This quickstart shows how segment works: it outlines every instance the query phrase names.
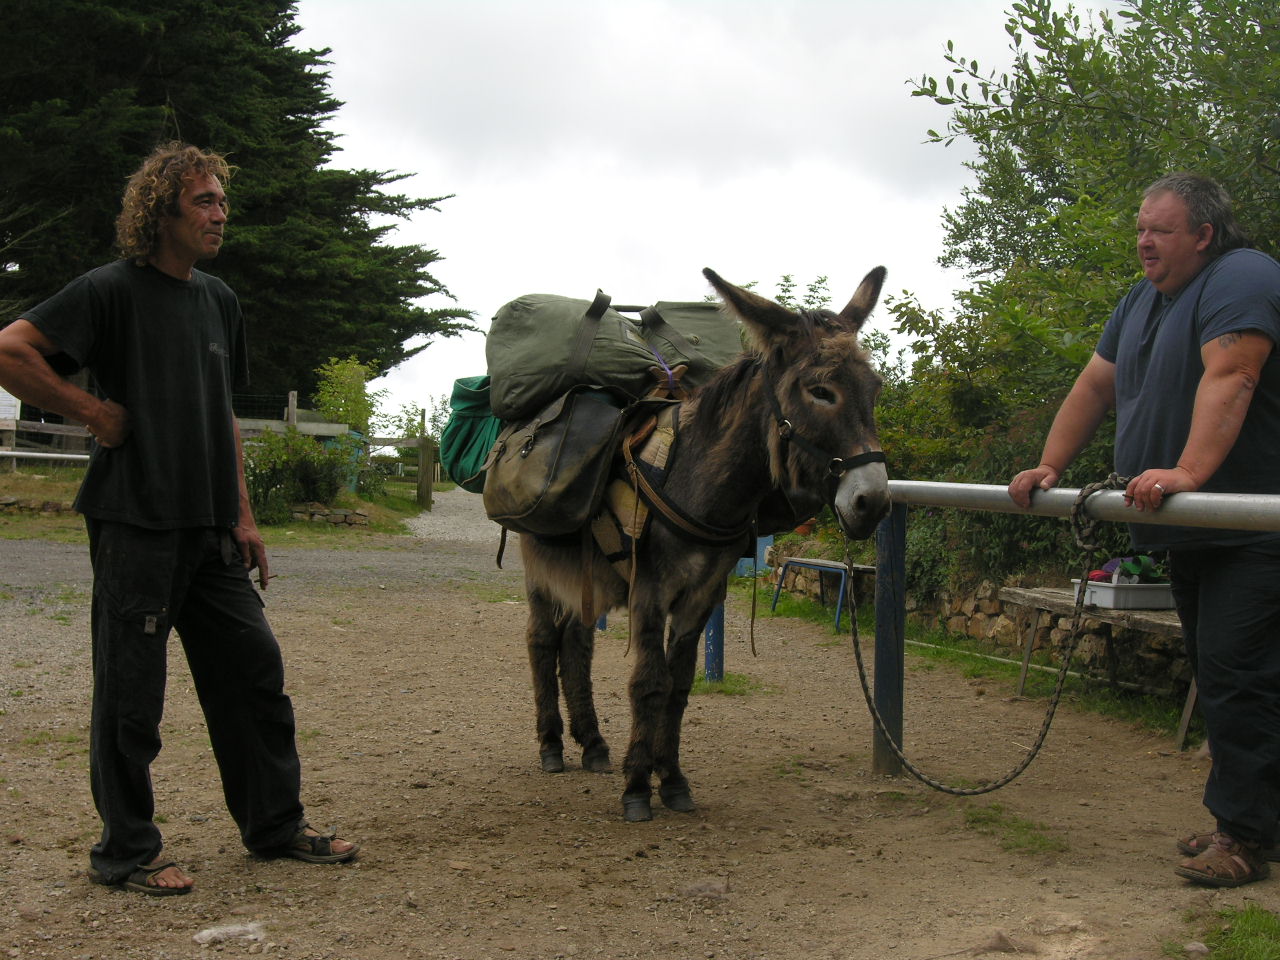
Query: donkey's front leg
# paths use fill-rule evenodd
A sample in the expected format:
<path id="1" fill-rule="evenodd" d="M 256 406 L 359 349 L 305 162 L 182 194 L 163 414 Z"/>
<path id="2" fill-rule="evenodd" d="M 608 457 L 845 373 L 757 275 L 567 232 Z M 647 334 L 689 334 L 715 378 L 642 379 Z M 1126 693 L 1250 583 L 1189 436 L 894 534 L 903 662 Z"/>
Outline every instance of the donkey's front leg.
<path id="1" fill-rule="evenodd" d="M 559 689 L 557 669 L 566 617 L 557 610 L 554 600 L 542 588 L 529 585 L 527 593 L 529 611 L 526 638 L 534 692 L 536 724 L 542 770 L 551 774 L 564 771 L 563 752 L 563 723 L 559 709 Z"/>
<path id="2" fill-rule="evenodd" d="M 680 767 L 679 758 L 682 723 L 695 673 L 700 627 L 677 634 L 673 625 L 673 631 L 668 644 L 667 661 L 672 683 L 656 741 L 655 768 L 660 777 L 659 795 L 666 808 L 679 812 L 693 812 L 696 808 L 688 782 Z"/>
<path id="3" fill-rule="evenodd" d="M 662 722 L 662 714 L 671 690 L 671 680 L 662 646 L 662 631 L 664 616 L 651 608 L 643 612 L 633 608 L 633 639 L 637 657 L 629 685 L 631 709 L 631 737 L 624 764 L 625 787 L 622 800 L 625 821 L 638 822 L 652 819 L 650 778 L 654 767 L 656 737 Z"/>

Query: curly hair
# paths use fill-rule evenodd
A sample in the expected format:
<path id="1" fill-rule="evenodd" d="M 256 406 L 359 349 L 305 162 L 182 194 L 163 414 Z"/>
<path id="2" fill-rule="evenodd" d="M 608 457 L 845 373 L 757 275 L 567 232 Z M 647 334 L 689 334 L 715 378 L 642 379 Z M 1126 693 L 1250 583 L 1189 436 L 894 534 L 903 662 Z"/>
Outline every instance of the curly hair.
<path id="1" fill-rule="evenodd" d="M 116 245 L 122 257 L 140 264 L 145 262 L 154 251 L 160 218 L 178 213 L 177 200 L 187 178 L 213 175 L 225 184 L 232 175 L 234 169 L 223 156 L 176 140 L 157 147 L 129 179 L 122 200 L 122 209 L 116 220 Z"/>

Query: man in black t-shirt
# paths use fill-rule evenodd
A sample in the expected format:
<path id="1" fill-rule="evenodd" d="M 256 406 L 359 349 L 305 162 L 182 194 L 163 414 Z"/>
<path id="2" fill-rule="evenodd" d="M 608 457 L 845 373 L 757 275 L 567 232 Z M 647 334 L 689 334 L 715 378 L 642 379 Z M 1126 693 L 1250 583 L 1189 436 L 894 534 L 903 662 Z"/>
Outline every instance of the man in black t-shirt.
<path id="1" fill-rule="evenodd" d="M 262 590 L 268 585 L 267 555 L 249 504 L 238 425 L 231 408 L 231 390 L 247 381 L 244 324 L 236 296 L 221 280 L 194 269 L 196 262 L 218 255 L 228 209 L 223 185 L 231 171 L 223 157 L 175 142 L 157 149 L 129 180 L 116 230 L 123 259 L 89 272 L 0 331 L 0 385 L 27 402 L 85 424 L 96 441 L 76 505 L 86 518 L 94 577 L 92 609 L 94 691 L 90 751 L 91 786 L 104 831 L 89 855 L 93 880 L 153 895 L 187 894 L 194 882 L 179 866 L 163 858 L 148 767 L 160 750 L 159 724 L 164 701 L 167 639 L 172 627 L 181 639 L 204 712 L 228 807 L 249 850 L 264 856 L 286 856 L 316 864 L 352 860 L 359 846 L 310 828 L 303 815 L 292 703 L 284 691 L 283 661 L 248 572 L 257 567 Z M 85 392 L 59 375 L 84 366 L 92 373 L 97 393 Z"/>

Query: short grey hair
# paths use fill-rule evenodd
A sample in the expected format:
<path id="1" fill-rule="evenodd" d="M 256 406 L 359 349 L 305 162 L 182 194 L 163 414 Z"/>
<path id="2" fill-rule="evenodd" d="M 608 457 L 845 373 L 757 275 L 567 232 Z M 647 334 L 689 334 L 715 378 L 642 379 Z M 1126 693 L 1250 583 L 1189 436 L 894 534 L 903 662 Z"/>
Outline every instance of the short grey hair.
<path id="1" fill-rule="evenodd" d="M 1189 172 L 1176 172 L 1165 175 L 1147 187 L 1143 194 L 1144 199 L 1156 194 L 1170 192 L 1181 198 L 1187 206 L 1189 225 L 1193 230 L 1206 222 L 1213 227 L 1213 235 L 1206 253 L 1212 259 L 1234 249 L 1253 246 L 1253 242 L 1244 232 L 1235 216 L 1231 199 L 1225 189 L 1213 179 L 1203 175 Z"/>

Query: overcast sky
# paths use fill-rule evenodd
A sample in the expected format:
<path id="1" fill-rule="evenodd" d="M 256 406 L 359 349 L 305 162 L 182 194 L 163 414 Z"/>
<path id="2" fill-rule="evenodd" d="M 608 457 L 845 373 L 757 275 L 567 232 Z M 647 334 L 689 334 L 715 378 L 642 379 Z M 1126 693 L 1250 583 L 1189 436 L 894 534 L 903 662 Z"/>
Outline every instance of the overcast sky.
<path id="1" fill-rule="evenodd" d="M 888 268 L 887 295 L 912 290 L 927 307 L 944 307 L 962 278 L 940 270 L 941 214 L 969 181 L 967 146 L 926 144 L 927 129 L 944 127 L 948 110 L 909 94 L 909 80 L 946 74 L 945 45 L 1001 71 L 1011 64 L 1005 12 L 1012 0 L 361 0 L 299 0 L 297 46 L 331 49 L 331 93 L 345 104 L 329 127 L 342 135 L 335 165 L 411 173 L 396 189 L 417 197 L 456 196 L 399 228 L 393 242 L 425 244 L 444 255 L 433 271 L 484 329 L 499 305 L 527 292 L 591 298 L 602 287 L 618 304 L 702 298 L 709 290 L 700 272 L 707 265 L 735 283 L 756 281 L 767 295 L 786 272 L 802 284 L 825 274 L 838 309 L 868 270 L 881 263 Z M 441 339 L 373 385 L 390 391 L 387 412 L 450 392 L 454 378 L 485 373 L 483 335 Z M 888 331 L 888 314 L 881 306 L 870 325 Z"/>

